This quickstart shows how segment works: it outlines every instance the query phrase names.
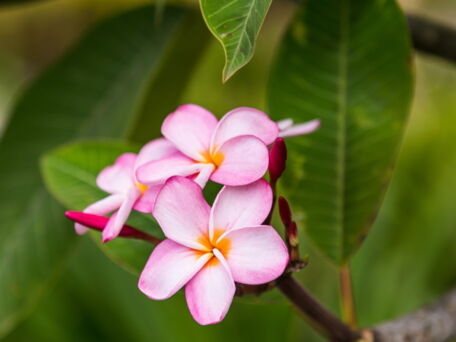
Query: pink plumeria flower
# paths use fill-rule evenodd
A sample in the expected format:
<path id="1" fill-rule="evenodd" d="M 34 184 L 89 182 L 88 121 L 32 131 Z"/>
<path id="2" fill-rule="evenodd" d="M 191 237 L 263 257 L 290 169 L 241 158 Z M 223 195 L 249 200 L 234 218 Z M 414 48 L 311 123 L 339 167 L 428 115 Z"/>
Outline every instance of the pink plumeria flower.
<path id="1" fill-rule="evenodd" d="M 173 144 L 165 139 L 161 138 L 152 141 L 145 145 L 138 154 L 130 153 L 125 153 L 118 157 L 114 164 L 107 167 L 100 172 L 96 181 L 98 187 L 111 195 L 87 207 L 83 212 L 103 216 L 115 211 L 102 233 L 104 243 L 116 237 L 117 237 L 133 209 L 145 213 L 151 213 L 153 209 L 156 197 L 162 185 L 147 186 L 137 181 L 135 175 L 136 170 L 142 165 L 151 161 L 169 156 L 177 152 Z M 77 234 L 84 234 L 88 228 L 76 222 L 75 227 Z"/>
<path id="2" fill-rule="evenodd" d="M 187 104 L 180 107 L 166 118 L 161 129 L 163 136 L 175 145 L 179 152 L 167 158 L 151 162 L 138 169 L 137 176 L 141 183 L 150 185 L 163 183 L 166 179 L 172 176 L 193 176 L 195 181 L 203 188 L 209 179 L 215 182 L 232 186 L 246 185 L 259 179 L 265 174 L 268 164 L 268 153 L 266 145 L 273 143 L 278 136 L 289 136 L 309 133 L 318 128 L 318 120 L 304 124 L 293 126 L 291 119 L 275 123 L 266 114 L 254 108 L 244 107 L 237 108 L 229 112 L 219 121 L 212 113 L 197 105 Z"/>
<path id="3" fill-rule="evenodd" d="M 184 286 L 187 303 L 193 317 L 201 325 L 213 324 L 222 321 L 231 304 L 235 291 L 235 282 L 254 285 L 269 282 L 283 274 L 289 258 L 287 248 L 277 232 L 270 226 L 262 224 L 270 211 L 272 203 L 272 191 L 267 182 L 262 179 L 246 186 L 234 187 L 225 186 L 216 197 L 212 209 L 205 200 L 200 186 L 188 178 L 180 177 L 172 177 L 166 183 L 158 195 L 153 214 L 162 228 L 166 237 L 153 251 L 141 275 L 139 282 L 139 289 L 152 299 L 160 300 L 169 298 Z"/>

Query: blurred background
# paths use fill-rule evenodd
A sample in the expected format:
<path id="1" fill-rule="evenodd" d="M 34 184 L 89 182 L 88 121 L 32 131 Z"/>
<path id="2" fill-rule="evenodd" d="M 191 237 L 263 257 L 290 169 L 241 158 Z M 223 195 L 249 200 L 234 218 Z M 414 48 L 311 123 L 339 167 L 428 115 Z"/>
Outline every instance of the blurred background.
<path id="1" fill-rule="evenodd" d="M 428 56 L 416 55 L 416 88 L 412 111 L 395 173 L 377 222 L 353 262 L 354 285 L 358 315 L 361 325 L 366 326 L 407 313 L 432 300 L 456 284 L 456 206 L 456 66 Z M 216 326 L 200 327 L 190 317 L 182 293 L 165 302 L 152 302 L 136 289 L 137 279 L 109 260 L 88 237 L 82 237 L 70 255 L 68 265 L 44 292 L 23 320 L 21 316 L 0 339 L 7 342 L 54 341 L 262 341 L 322 341 L 275 289 L 259 298 L 237 298 L 224 322 Z M 105 17 L 147 2 L 142 0 L 65 0 L 26 2 L 0 0 L 0 137 L 13 104 L 30 82 L 71 47 L 91 25 Z M 181 101 L 200 104 L 220 115 L 233 107 L 250 106 L 264 109 L 269 67 L 275 52 L 277 42 L 296 6 L 291 2 L 276 0 L 260 35 L 254 59 L 225 85 L 221 83 L 221 71 L 224 61 L 223 52 L 217 41 L 212 39 L 197 67 Z M 302 252 L 310 254 L 310 264 L 298 276 L 315 295 L 335 311 L 339 310 L 336 271 L 306 244 L 305 237 L 301 236 Z M 453 0 L 404 0 L 400 3 L 407 12 L 420 14 L 456 27 L 456 7 Z M 179 1 L 196 8 L 195 1 Z"/>

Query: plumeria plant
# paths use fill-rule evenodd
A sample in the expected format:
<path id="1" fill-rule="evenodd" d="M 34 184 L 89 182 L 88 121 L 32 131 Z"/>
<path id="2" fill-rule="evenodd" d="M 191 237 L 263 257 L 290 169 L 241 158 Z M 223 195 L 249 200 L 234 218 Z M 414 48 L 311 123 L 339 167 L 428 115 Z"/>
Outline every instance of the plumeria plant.
<path id="1" fill-rule="evenodd" d="M 398 160 L 415 84 L 413 47 L 454 61 L 454 31 L 404 13 L 397 0 L 244 0 L 108 1 L 100 12 L 96 1 L 75 0 L 30 6 L 47 15 L 26 26 L 11 9 L 0 14 L 0 71 L 23 69 L 23 79 L 32 83 L 19 97 L 4 127 L 0 142 L 0 339 L 15 341 L 87 340 L 95 332 L 97 340 L 167 341 L 198 340 L 246 340 L 273 341 L 298 337 L 312 342 L 313 332 L 292 317 L 292 307 L 324 338 L 332 342 L 443 342 L 456 335 L 456 290 L 426 308 L 384 324 L 377 323 L 416 309 L 454 284 L 455 238 L 456 217 L 452 217 L 454 174 L 447 146 L 453 146 L 450 115 L 429 115 L 422 111 L 441 109 L 440 98 L 435 103 L 420 101 L 408 138 L 423 135 L 429 140 L 408 142 Z M 28 322 L 21 322 L 52 284 L 58 287 L 48 305 Z M 23 66 L 21 60 L 3 68 L 14 47 L 34 62 Z M 76 266 L 60 285 L 54 281 L 71 254 Z M 5 38 L 1 28 L 21 24 L 21 42 Z M 53 65 L 40 76 L 32 74 L 40 63 Z M 55 326 L 52 337 L 40 335 L 41 326 Z M 66 54 L 60 53 L 78 34 L 82 37 Z M 240 71 L 253 57 L 258 42 L 258 55 L 246 72 Z M 80 293 L 84 287 L 90 289 L 93 300 Z M 441 139 L 437 154 L 432 148 L 435 139 Z M 78 334 L 81 326 L 88 326 L 91 332 Z M 32 59 L 28 50 L 43 49 Z M 18 7 L 27 1 L 7 0 Z M 71 317 L 71 323 L 61 324 L 62 317 Z M 47 32 L 34 27 L 48 24 Z M 454 95 L 446 100 L 454 108 Z M 438 196 L 449 193 L 447 203 Z M 449 131 L 441 137 L 436 128 Z M 444 154 L 445 165 L 436 162 Z M 0 82 L 0 102 L 4 82 Z"/>
<path id="2" fill-rule="evenodd" d="M 159 240 L 138 229 L 125 225 L 131 210 L 151 214 L 158 222 L 166 238 L 155 247 L 140 276 L 139 289 L 150 298 L 158 300 L 167 299 L 184 287 L 188 306 L 194 319 L 202 325 L 218 323 L 226 316 L 236 291 L 236 284 L 255 285 L 270 283 L 283 275 L 292 256 L 293 262 L 298 262 L 296 225 L 291 219 L 291 213 L 285 199 L 281 197 L 281 216 L 286 228 L 286 244 L 270 223 L 275 200 L 276 182 L 285 170 L 287 154 L 283 137 L 309 134 L 319 128 L 320 120 L 294 125 L 289 119 L 276 123 L 258 109 L 243 107 L 232 110 L 218 121 L 214 115 L 199 105 L 186 104 L 167 116 L 161 128 L 163 136 L 146 144 L 138 154 L 124 153 L 117 158 L 114 164 L 106 167 L 99 174 L 96 180 L 98 187 L 111 195 L 88 206 L 83 212 L 67 212 L 66 216 L 74 221 L 76 233 L 82 234 L 89 228 L 101 230 L 104 243 L 118 237 L 135 237 L 156 244 Z M 223 185 L 211 208 L 203 197 L 203 190 L 209 179 Z M 269 183 L 263 178 L 269 168 Z M 113 212 L 109 219 L 103 216 Z"/>

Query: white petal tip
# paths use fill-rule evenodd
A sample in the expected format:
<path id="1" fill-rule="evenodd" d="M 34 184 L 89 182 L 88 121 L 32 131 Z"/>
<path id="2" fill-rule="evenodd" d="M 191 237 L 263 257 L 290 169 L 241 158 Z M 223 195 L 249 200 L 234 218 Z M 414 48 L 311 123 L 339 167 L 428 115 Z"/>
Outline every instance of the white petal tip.
<path id="1" fill-rule="evenodd" d="M 115 237 L 115 236 L 111 234 L 107 235 L 104 235 L 103 233 L 102 242 L 105 243 L 106 243 L 114 239 Z"/>

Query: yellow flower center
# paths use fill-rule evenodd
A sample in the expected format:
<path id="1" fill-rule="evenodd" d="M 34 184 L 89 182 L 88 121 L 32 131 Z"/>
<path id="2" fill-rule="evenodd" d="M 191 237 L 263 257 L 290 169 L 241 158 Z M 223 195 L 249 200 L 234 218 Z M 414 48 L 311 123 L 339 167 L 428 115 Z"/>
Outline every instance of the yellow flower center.
<path id="1" fill-rule="evenodd" d="M 215 165 L 216 167 L 220 166 L 224 159 L 224 156 L 222 152 L 216 152 L 210 151 L 212 152 L 205 151 L 201 153 L 202 158 L 202 162 Z"/>
<path id="2" fill-rule="evenodd" d="M 136 183 L 136 187 L 140 190 L 142 194 L 144 194 L 148 188 L 148 186 L 144 184 L 137 182 Z"/>
<path id="3" fill-rule="evenodd" d="M 223 234 L 224 230 L 215 228 L 213 236 L 211 240 L 208 235 L 202 235 L 197 241 L 205 248 L 200 252 L 210 252 L 215 248 L 219 250 L 226 259 L 231 247 L 231 243 L 230 239 L 226 238 L 226 237 L 220 240 L 219 241 L 219 237 Z M 215 263 L 219 260 L 217 258 L 213 257 L 210 262 L 208 263 Z"/>

